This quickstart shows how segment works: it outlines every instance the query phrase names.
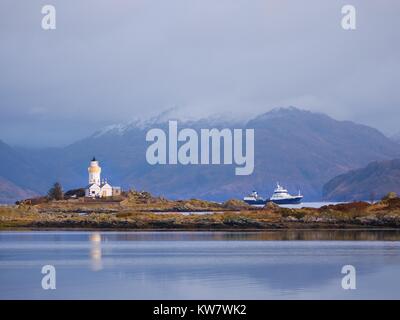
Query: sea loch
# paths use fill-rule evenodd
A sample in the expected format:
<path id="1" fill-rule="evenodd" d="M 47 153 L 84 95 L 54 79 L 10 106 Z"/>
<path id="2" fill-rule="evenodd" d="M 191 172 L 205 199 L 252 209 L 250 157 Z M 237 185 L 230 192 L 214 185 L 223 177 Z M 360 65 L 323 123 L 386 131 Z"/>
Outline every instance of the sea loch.
<path id="1" fill-rule="evenodd" d="M 225 299 L 360 299 L 400 298 L 400 231 L 341 231 L 337 230 L 315 231 L 293 231 L 245 232 L 24 232 L 0 232 L 0 299 Z M 43 290 L 41 284 L 43 275 L 40 269 L 45 265 L 53 265 L 56 270 L 57 286 L 55 290 Z M 344 265 L 353 265 L 357 272 L 357 290 L 344 290 L 341 283 L 344 276 L 341 271 Z"/>

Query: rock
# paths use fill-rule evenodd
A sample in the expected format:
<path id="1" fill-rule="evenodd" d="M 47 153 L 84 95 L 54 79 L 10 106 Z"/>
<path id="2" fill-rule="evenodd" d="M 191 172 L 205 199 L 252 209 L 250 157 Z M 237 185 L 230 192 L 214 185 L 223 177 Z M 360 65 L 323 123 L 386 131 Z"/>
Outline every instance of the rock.
<path id="1" fill-rule="evenodd" d="M 279 205 L 276 204 L 270 201 L 268 202 L 267 202 L 263 208 L 264 209 L 275 211 L 281 210 L 280 209 Z"/>
<path id="2" fill-rule="evenodd" d="M 400 198 L 396 197 L 398 198 L 387 199 L 389 200 L 383 201 L 387 203 L 388 207 L 389 210 L 393 210 L 400 209 Z"/>
<path id="3" fill-rule="evenodd" d="M 250 208 L 250 205 L 243 201 L 235 199 L 230 199 L 223 203 L 222 206 L 224 209 L 235 210 L 246 209 Z"/>
<path id="4" fill-rule="evenodd" d="M 320 209 L 322 210 L 320 211 L 329 211 L 331 210 L 343 212 L 356 211 L 362 211 L 369 207 L 370 205 L 369 203 L 360 201 L 355 201 L 357 202 L 341 203 L 333 205 L 322 206 Z"/>
<path id="5" fill-rule="evenodd" d="M 397 194 L 394 192 L 390 192 L 382 198 L 382 201 L 393 199 L 398 198 Z"/>
<path id="6" fill-rule="evenodd" d="M 358 218 L 354 218 L 359 221 L 363 224 L 368 224 L 368 225 L 372 224 L 375 225 L 379 223 L 381 221 L 374 215 L 372 214 L 367 216 L 361 217 L 356 217 Z"/>

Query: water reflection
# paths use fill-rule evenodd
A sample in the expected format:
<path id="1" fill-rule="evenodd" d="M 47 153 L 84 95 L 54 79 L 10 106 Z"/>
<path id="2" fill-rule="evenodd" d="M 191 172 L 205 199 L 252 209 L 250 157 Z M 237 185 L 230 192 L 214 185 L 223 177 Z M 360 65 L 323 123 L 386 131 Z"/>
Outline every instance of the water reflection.
<path id="1" fill-rule="evenodd" d="M 345 231 L 341 230 L 309 231 L 289 230 L 291 231 L 243 232 L 16 232 L 0 233 L 0 298 L 11 299 L 59 298 L 70 299 L 245 299 L 286 298 L 400 298 L 400 242 L 399 231 Z M 57 272 L 57 289 L 51 292 L 42 290 L 40 284 L 40 269 L 45 264 L 55 265 Z M 341 289 L 341 267 L 348 263 L 357 267 L 357 290 L 345 292 Z M 335 239 L 332 241 L 319 241 L 322 239 Z"/>
<path id="2" fill-rule="evenodd" d="M 98 271 L 102 269 L 103 268 L 102 261 L 102 256 L 101 239 L 101 235 L 99 232 L 95 232 L 91 234 L 90 233 L 89 241 L 90 239 L 91 246 L 90 253 L 91 263 L 91 267 L 93 271 Z"/>
<path id="3" fill-rule="evenodd" d="M 163 231 L 158 232 L 150 231 L 114 232 L 77 232 L 59 231 L 37 232 L 0 232 L 0 245 L 9 241 L 26 241 L 30 243 L 45 241 L 51 243 L 63 242 L 85 241 L 89 238 L 91 245 L 100 247 L 101 241 L 204 241 L 294 241 L 298 240 L 303 241 L 400 241 L 400 230 L 392 229 L 353 229 L 341 230 L 337 229 L 317 230 L 310 230 L 279 230 L 235 232 L 226 231 L 212 231 L 208 232 L 202 231 L 181 231 L 177 232 Z"/>
<path id="4" fill-rule="evenodd" d="M 170 232 L 166 231 L 156 232 L 110 232 L 102 233 L 103 240 L 110 241 L 400 241 L 400 230 L 272 230 L 270 231 L 242 232 Z"/>

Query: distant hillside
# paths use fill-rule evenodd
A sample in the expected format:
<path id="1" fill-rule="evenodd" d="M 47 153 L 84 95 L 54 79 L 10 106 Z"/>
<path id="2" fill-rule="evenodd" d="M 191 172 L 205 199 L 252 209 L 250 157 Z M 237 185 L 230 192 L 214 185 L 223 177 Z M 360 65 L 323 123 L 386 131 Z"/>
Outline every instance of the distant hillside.
<path id="1" fill-rule="evenodd" d="M 324 185 L 323 190 L 323 197 L 327 200 L 343 201 L 356 200 L 370 200 L 371 198 L 380 199 L 389 192 L 393 191 L 400 194 L 400 159 L 394 159 L 396 160 L 379 161 L 373 162 L 364 168 L 350 171 L 347 173 L 337 176 Z"/>
<path id="2" fill-rule="evenodd" d="M 1 177 L 0 178 L 0 203 L 12 204 L 16 202 L 15 201 L 19 200 L 33 197 L 38 195 L 38 194 L 34 192 L 27 189 L 24 189 L 5 179 Z"/>
<path id="3" fill-rule="evenodd" d="M 31 169 L 27 171 L 28 183 L 16 168 L 9 168 L 8 180 L 38 192 L 45 193 L 53 181 L 59 180 L 66 189 L 85 186 L 87 182 L 87 166 L 90 159 L 95 155 L 103 169 L 102 174 L 113 184 L 126 188 L 133 187 L 171 198 L 190 198 L 194 197 L 212 200 L 223 200 L 234 197 L 241 197 L 254 189 L 264 196 L 270 196 L 277 180 L 295 194 L 300 188 L 305 197 L 305 201 L 320 200 L 322 187 L 325 182 L 338 175 L 366 165 L 371 161 L 400 158 L 400 146 L 373 128 L 347 121 L 338 121 L 322 114 L 292 108 L 277 109 L 258 116 L 246 123 L 232 122 L 231 120 L 210 118 L 187 122 L 178 122 L 178 128 L 188 127 L 197 129 L 204 128 L 255 128 L 255 170 L 251 176 L 234 176 L 234 165 L 216 165 L 176 166 L 172 165 L 152 166 L 146 162 L 145 155 L 148 144 L 144 139 L 148 129 L 156 127 L 167 128 L 167 119 L 150 122 L 135 122 L 128 125 L 116 125 L 100 131 L 87 138 L 63 148 L 56 148 L 41 150 L 17 149 L 17 153 Z M 0 168 L 3 161 L 0 157 Z"/>
<path id="4" fill-rule="evenodd" d="M 40 172 L 33 163 L 17 151 L 0 140 L 0 203 L 11 203 L 19 199 L 29 197 L 35 195 L 37 191 L 42 189 L 44 186 L 43 182 L 40 178 Z"/>
<path id="5" fill-rule="evenodd" d="M 392 140 L 400 144 L 400 132 L 398 132 L 398 133 L 392 136 L 391 137 Z"/>

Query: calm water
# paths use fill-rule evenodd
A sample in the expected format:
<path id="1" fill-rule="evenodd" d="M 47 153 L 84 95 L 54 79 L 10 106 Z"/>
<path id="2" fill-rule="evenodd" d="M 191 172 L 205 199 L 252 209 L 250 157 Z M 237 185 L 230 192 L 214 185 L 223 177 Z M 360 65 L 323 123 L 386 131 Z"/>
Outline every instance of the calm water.
<path id="1" fill-rule="evenodd" d="M 331 205 L 335 205 L 341 203 L 345 203 L 343 202 L 303 202 L 299 204 L 278 205 L 280 206 L 280 207 L 296 209 L 301 208 L 321 208 L 322 206 Z M 264 205 L 255 205 L 255 207 L 264 207 Z"/>
<path id="2" fill-rule="evenodd" d="M 25 299 L 87 299 L 91 298 L 106 299 L 287 299 L 301 298 L 305 299 L 322 298 L 348 299 L 361 298 L 400 298 L 400 231 L 305 231 L 275 232 L 242 232 L 238 233 L 220 232 L 0 232 L 0 299 L 20 298 Z M 341 268 L 349 263 L 357 269 L 356 290 L 343 290 L 341 286 Z M 53 265 L 56 269 L 56 290 L 43 290 L 41 286 L 41 269 L 43 265 Z"/>

